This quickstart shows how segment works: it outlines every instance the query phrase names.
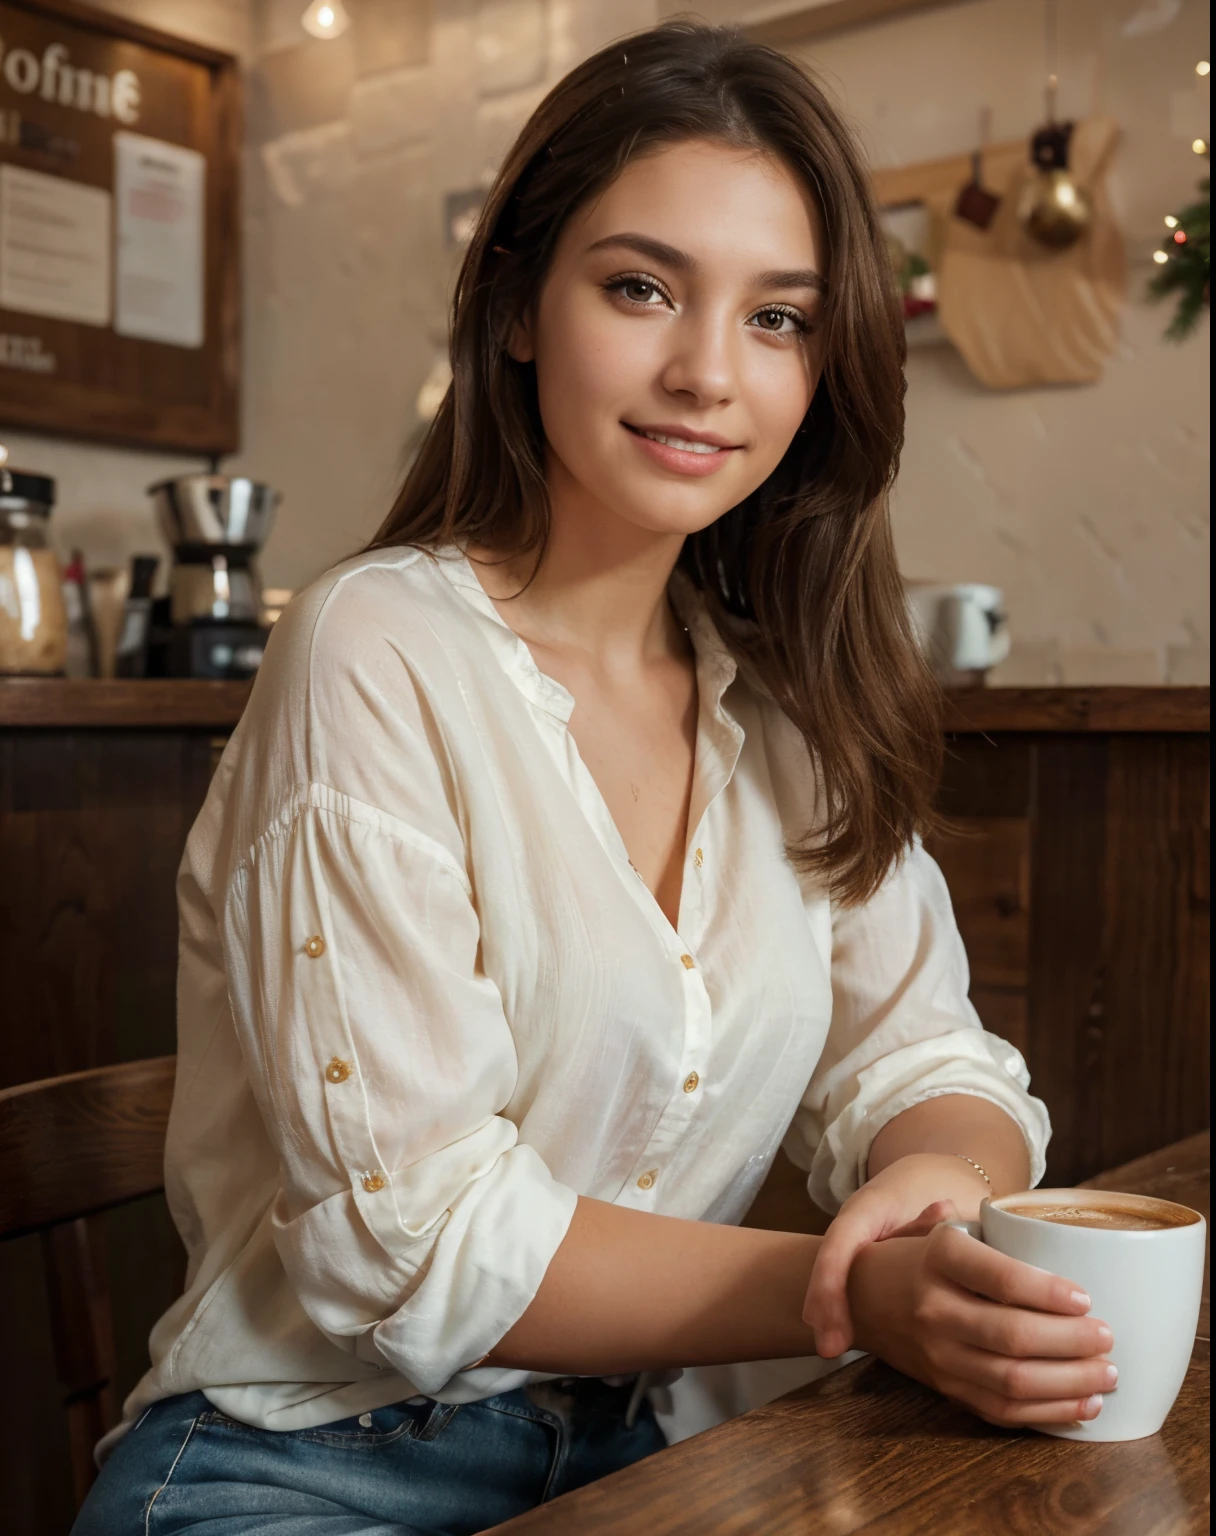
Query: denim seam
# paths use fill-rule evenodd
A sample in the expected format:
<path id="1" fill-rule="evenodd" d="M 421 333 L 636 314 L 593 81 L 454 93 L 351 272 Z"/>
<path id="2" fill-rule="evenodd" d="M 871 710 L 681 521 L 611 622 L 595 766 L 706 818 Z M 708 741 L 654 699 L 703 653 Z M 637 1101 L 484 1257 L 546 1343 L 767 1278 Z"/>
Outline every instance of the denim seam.
<path id="1" fill-rule="evenodd" d="M 524 1419 L 533 1422 L 543 1422 L 549 1424 L 556 1424 L 556 1419 L 547 1411 L 535 1406 L 530 1410 L 526 1410 L 490 1400 L 475 1400 L 480 1407 L 510 1416 Z"/>
<path id="2" fill-rule="evenodd" d="M 319 1445 L 334 1449 L 371 1449 L 396 1443 L 403 1439 L 422 1440 L 422 1430 L 408 1418 L 398 1428 L 388 1431 L 363 1430 L 344 1432 L 327 1431 L 318 1427 L 292 1430 L 269 1430 L 234 1419 L 218 1410 L 200 1416 L 197 1422 L 206 1427 L 219 1427 L 256 1439 L 268 1434 L 281 1436 L 297 1442 Z M 440 1430 L 436 1430 L 428 1439 L 434 1439 Z"/>
<path id="3" fill-rule="evenodd" d="M 153 1508 L 160 1494 L 168 1486 L 183 1453 L 199 1422 L 197 1415 L 192 1421 L 179 1449 L 175 1456 L 163 1483 L 154 1492 L 145 1511 L 144 1536 L 150 1536 L 150 1521 Z"/>
<path id="4" fill-rule="evenodd" d="M 447 1404 L 436 1402 L 425 1421 L 418 1429 L 414 1438 L 421 1443 L 429 1443 L 435 1441 L 446 1430 L 459 1409 L 460 1404 Z"/>
<path id="5" fill-rule="evenodd" d="M 535 1423 L 541 1423 L 553 1430 L 556 1438 L 556 1444 L 547 1478 L 539 1502 L 545 1503 L 568 1459 L 569 1439 L 565 1425 L 557 1415 L 533 1403 L 531 1413 L 500 1403 L 486 1405 L 494 1411 Z"/>

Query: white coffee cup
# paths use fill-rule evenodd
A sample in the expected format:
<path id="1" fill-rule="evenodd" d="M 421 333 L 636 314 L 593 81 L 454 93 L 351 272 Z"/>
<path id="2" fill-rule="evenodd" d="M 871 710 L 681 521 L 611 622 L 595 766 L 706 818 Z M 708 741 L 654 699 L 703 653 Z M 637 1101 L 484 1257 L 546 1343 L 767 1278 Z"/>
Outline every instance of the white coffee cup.
<path id="1" fill-rule="evenodd" d="M 1087 1189 L 1041 1189 L 982 1202 L 979 1222 L 955 1223 L 1003 1254 L 1076 1282 L 1092 1299 L 1091 1316 L 1108 1324 L 1114 1337 L 1110 1357 L 1119 1372 L 1117 1387 L 1103 1394 L 1103 1408 L 1095 1420 L 1037 1427 L 1054 1436 L 1099 1442 L 1134 1440 L 1155 1434 L 1162 1426 L 1182 1387 L 1194 1345 L 1200 1308 L 1205 1259 L 1206 1222 L 1201 1214 L 1181 1205 L 1151 1197 Z M 1007 1206 L 1126 1212 L 1129 1217 L 1164 1219 L 1177 1224 L 1146 1230 L 1078 1225 L 1014 1213 Z"/>
<path id="2" fill-rule="evenodd" d="M 905 581 L 905 592 L 917 635 L 935 673 L 943 683 L 954 684 L 976 680 L 1007 657 L 1011 649 L 1011 637 L 1001 589 L 981 583 L 941 583 Z"/>

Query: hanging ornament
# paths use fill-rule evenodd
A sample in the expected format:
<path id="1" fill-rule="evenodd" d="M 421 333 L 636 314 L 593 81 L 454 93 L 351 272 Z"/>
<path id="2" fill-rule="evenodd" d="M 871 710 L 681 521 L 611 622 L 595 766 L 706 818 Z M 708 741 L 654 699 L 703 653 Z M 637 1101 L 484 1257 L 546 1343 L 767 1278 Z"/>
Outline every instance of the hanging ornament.
<path id="1" fill-rule="evenodd" d="M 1056 69 L 1056 0 L 1045 0 L 1045 46 L 1048 68 L 1046 95 L 1046 124 L 1032 136 L 1031 159 L 1035 168 L 1023 186 L 1017 208 L 1019 221 L 1033 239 L 1052 249 L 1063 250 L 1074 244 L 1089 227 L 1093 217 L 1092 198 L 1070 173 L 1069 157 L 1073 122 L 1057 122 L 1056 115 L 1058 80 Z"/>
<path id="2" fill-rule="evenodd" d="M 971 178 L 960 191 L 953 209 L 954 216 L 981 229 L 988 229 L 1000 204 L 1001 198 L 983 185 L 982 155 L 988 139 L 991 125 L 991 109 L 985 106 L 980 113 L 979 147 L 973 152 Z"/>
<path id="3" fill-rule="evenodd" d="M 1036 169 L 1024 185 L 1018 210 L 1021 223 L 1033 238 L 1051 249 L 1064 249 L 1075 243 L 1089 227 L 1092 219 L 1092 203 L 1088 192 L 1075 181 L 1069 169 L 1069 148 L 1073 127 L 1071 122 L 1059 123 L 1049 120 L 1047 125 L 1034 134 L 1031 144 L 1031 157 Z"/>

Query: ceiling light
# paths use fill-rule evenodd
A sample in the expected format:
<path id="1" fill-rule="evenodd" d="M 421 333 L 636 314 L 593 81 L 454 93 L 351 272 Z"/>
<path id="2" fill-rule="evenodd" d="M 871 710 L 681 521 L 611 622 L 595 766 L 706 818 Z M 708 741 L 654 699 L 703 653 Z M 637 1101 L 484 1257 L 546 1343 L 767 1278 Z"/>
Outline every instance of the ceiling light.
<path id="1" fill-rule="evenodd" d="M 302 16 L 301 23 L 305 30 L 318 39 L 331 40 L 346 31 L 350 24 L 350 19 L 341 0 L 313 0 Z"/>

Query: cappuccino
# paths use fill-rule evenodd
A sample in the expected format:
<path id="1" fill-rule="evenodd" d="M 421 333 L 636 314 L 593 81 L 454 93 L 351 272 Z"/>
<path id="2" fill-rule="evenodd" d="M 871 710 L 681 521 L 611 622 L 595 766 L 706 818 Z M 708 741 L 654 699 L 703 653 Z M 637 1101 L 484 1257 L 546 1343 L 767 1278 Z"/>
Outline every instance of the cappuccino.
<path id="1" fill-rule="evenodd" d="M 1191 1224 L 1194 1215 L 1182 1208 L 1155 1203 L 1140 1209 L 1130 1205 L 1107 1205 L 1088 1201 L 1075 1204 L 1018 1203 L 1004 1202 L 1001 1208 L 1012 1215 L 1070 1226 L 1117 1231 L 1158 1231 Z"/>

